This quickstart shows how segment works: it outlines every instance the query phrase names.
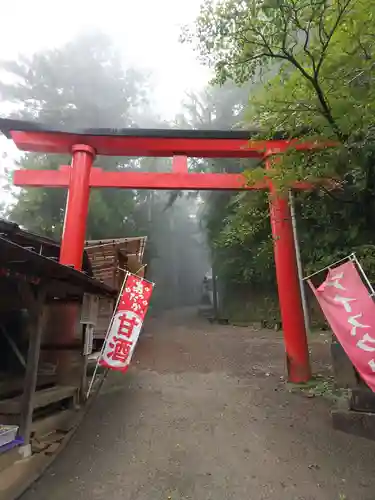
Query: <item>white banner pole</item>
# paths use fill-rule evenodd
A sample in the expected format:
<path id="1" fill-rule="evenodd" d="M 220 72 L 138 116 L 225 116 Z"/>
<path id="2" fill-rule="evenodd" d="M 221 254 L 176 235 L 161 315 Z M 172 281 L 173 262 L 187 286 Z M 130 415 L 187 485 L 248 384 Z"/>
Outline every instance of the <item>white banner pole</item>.
<path id="1" fill-rule="evenodd" d="M 310 330 L 310 323 L 305 290 L 304 283 L 300 249 L 297 230 L 294 197 L 292 190 L 289 190 L 289 201 L 291 216 L 296 258 L 298 275 L 302 306 L 304 318 L 305 328 L 308 334 Z"/>
<path id="2" fill-rule="evenodd" d="M 355 255 L 356 254 L 352 253 L 351 254 L 329 265 L 324 267 L 317 271 L 303 278 L 304 281 L 309 279 L 314 276 L 328 269 L 330 269 L 347 260 L 351 260 L 355 259 Z"/>

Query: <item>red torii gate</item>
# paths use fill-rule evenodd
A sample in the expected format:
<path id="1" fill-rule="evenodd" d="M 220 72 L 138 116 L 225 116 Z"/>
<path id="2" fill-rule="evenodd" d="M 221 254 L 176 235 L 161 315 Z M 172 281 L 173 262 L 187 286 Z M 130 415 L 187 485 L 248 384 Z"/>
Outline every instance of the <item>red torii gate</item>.
<path id="1" fill-rule="evenodd" d="M 68 187 L 68 194 L 61 248 L 60 262 L 80 270 L 84 248 L 90 189 L 102 187 L 111 188 L 160 190 L 228 190 L 269 189 L 273 195 L 270 199 L 270 215 L 273 238 L 277 280 L 289 379 L 293 382 L 306 382 L 311 376 L 307 339 L 302 306 L 290 209 L 287 198 L 277 192 L 269 180 L 247 187 L 245 178 L 242 174 L 216 173 L 188 173 L 187 157 L 216 158 L 264 158 L 266 170 L 272 168 L 272 156 L 284 152 L 289 148 L 304 150 L 315 148 L 317 144 L 281 139 L 250 142 L 250 133 L 246 131 L 150 130 L 134 129 L 88 129 L 73 131 L 52 128 L 35 123 L 4 119 L 0 119 L 0 129 L 6 137 L 11 138 L 19 149 L 30 152 L 72 154 L 72 166 L 61 166 L 59 170 L 17 170 L 14 174 L 14 185 L 19 186 L 48 187 Z M 107 172 L 92 166 L 96 155 L 139 157 L 172 157 L 172 173 L 119 172 Z M 311 189 L 311 183 L 295 183 L 292 187 L 296 189 Z"/>

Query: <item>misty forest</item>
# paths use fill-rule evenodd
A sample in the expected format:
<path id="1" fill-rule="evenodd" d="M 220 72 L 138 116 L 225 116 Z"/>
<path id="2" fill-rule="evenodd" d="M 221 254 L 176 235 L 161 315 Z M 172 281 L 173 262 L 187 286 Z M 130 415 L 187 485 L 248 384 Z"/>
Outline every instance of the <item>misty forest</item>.
<path id="1" fill-rule="evenodd" d="M 213 78 L 201 91 L 187 93 L 174 120 L 166 120 L 153 111 L 152 99 L 153 87 L 148 74 L 126 63 L 109 35 L 98 31 L 86 31 L 62 46 L 1 62 L 0 100 L 13 111 L 2 115 L 69 128 L 94 127 L 126 128 L 240 129 L 256 131 L 265 139 L 281 131 L 287 136 L 310 140 L 317 138 L 335 141 L 338 147 L 301 154 L 291 151 L 281 159 L 275 181 L 281 191 L 290 181 L 326 178 L 335 181 L 310 192 L 295 192 L 295 205 L 302 262 L 305 275 L 355 251 L 370 277 L 375 278 L 375 127 L 375 94 L 373 80 L 375 60 L 375 39 L 372 26 L 375 15 L 375 3 L 364 0 L 303 1 L 297 0 L 238 1 L 228 0 L 208 0 L 203 3 L 195 23 L 181 30 L 180 43 L 192 46 L 203 65 L 212 68 Z M 233 321 L 257 321 L 264 316 L 278 318 L 272 239 L 268 211 L 268 193 L 255 191 L 239 192 L 179 193 L 102 189 L 91 192 L 87 239 L 148 235 L 146 256 L 152 278 L 157 283 L 153 309 L 199 304 L 203 277 L 213 267 L 218 278 L 221 306 Z M 66 190 L 36 188 L 13 190 L 10 170 L 7 187 L 13 199 L 2 207 L 2 214 L 31 231 L 59 239 L 63 227 Z M 204 172 L 245 172 L 250 185 L 264 176 L 260 161 L 216 160 L 189 160 L 189 170 Z M 98 157 L 95 163 L 108 170 L 168 171 L 171 167 L 170 159 Z M 19 161 L 19 168 L 56 169 L 70 160 L 56 155 L 23 154 Z"/>

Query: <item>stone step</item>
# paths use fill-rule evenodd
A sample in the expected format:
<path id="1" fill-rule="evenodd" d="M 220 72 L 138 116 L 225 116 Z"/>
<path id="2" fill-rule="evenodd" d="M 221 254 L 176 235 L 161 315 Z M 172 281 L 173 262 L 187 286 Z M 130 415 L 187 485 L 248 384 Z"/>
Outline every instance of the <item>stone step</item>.
<path id="1" fill-rule="evenodd" d="M 375 394 L 370 389 L 362 388 L 353 388 L 351 391 L 351 395 L 349 404 L 351 409 L 355 411 L 375 413 Z"/>
<path id="2" fill-rule="evenodd" d="M 336 341 L 333 341 L 330 348 L 331 352 L 332 363 L 335 379 L 335 384 L 339 387 L 345 389 L 350 388 L 354 388 L 359 384 L 359 379 L 357 374 L 350 360 L 340 344 Z"/>
<path id="3" fill-rule="evenodd" d="M 58 431 L 67 432 L 74 426 L 77 419 L 78 412 L 75 410 L 64 410 L 48 416 L 34 421 L 31 428 L 32 436 L 36 438 L 42 438 L 49 435 L 53 432 Z"/>
<path id="4" fill-rule="evenodd" d="M 372 440 L 375 440 L 375 413 L 354 411 L 350 410 L 336 409 L 331 412 L 333 428 L 340 431 L 357 436 Z"/>

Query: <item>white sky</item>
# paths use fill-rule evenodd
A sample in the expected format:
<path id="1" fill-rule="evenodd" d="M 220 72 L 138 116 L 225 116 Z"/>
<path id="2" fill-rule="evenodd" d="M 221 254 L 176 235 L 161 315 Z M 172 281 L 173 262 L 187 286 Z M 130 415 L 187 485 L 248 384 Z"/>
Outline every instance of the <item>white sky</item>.
<path id="1" fill-rule="evenodd" d="M 18 54 L 32 52 L 62 44 L 71 39 L 82 30 L 92 27 L 100 29 L 111 36 L 115 44 L 124 54 L 125 59 L 136 66 L 151 71 L 156 111 L 164 118 L 172 119 L 179 110 L 180 103 L 186 91 L 203 87 L 210 77 L 207 69 L 199 65 L 192 47 L 180 44 L 178 40 L 182 25 L 192 23 L 198 13 L 202 0 L 41 0 L 16 0 L 12 2 L 5 2 L 1 5 L 0 60 L 16 58 Z M 0 141 L 0 187 L 5 166 L 9 166 L 10 159 L 4 160 L 1 156 L 5 150 L 12 158 L 19 155 L 13 146 L 2 137 Z M 0 201 L 5 197 L 0 194 Z"/>
<path id="2" fill-rule="evenodd" d="M 152 71 L 158 111 L 167 118 L 173 117 L 178 110 L 184 91 L 194 88 L 200 88 L 208 81 L 209 74 L 207 69 L 199 65 L 192 47 L 180 44 L 178 40 L 182 25 L 192 23 L 198 13 L 202 0 L 44 0 L 16 0 L 12 2 L 6 2 L 1 6 L 0 59 L 16 57 L 18 53 L 27 53 L 62 44 L 75 36 L 83 29 L 93 27 L 101 29 L 112 37 L 115 44 L 124 54 L 130 63 Z"/>

